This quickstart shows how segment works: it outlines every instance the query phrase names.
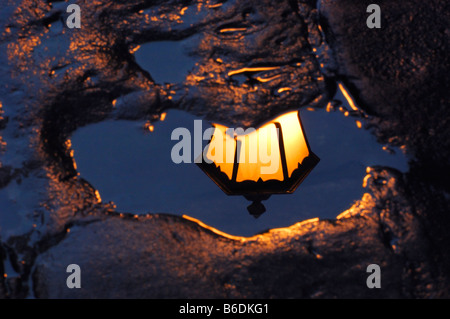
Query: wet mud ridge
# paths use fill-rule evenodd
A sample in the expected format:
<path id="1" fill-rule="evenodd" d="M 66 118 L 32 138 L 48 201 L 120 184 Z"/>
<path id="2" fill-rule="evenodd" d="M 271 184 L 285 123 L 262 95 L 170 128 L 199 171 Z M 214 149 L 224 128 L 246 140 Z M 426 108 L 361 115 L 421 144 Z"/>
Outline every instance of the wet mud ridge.
<path id="1" fill-rule="evenodd" d="M 2 9 L 0 20 L 0 273 L 0 298 L 7 298 L 330 298 L 376 297 L 381 298 L 449 298 L 450 276 L 449 196 L 450 186 L 448 181 L 450 141 L 448 97 L 449 77 L 449 9 L 445 1 L 382 4 L 382 29 L 369 29 L 366 25 L 368 1 L 337 0 L 333 1 L 172 1 L 82 2 L 82 28 L 70 29 L 65 26 L 66 5 L 58 1 L 10 0 Z M 410 169 L 406 174 L 387 167 L 371 167 L 364 179 L 368 191 L 345 212 L 335 212 L 338 218 L 331 220 L 314 219 L 249 237 L 227 236 L 193 220 L 167 214 L 135 215 L 131 212 L 118 212 L 112 203 L 103 203 L 97 190 L 78 175 L 69 135 L 79 127 L 109 119 L 145 120 L 152 124 L 167 109 L 181 109 L 203 118 L 228 125 L 255 126 L 278 114 L 303 107 L 325 108 L 335 94 L 337 80 L 345 83 L 367 116 L 364 127 L 372 131 L 383 145 L 399 147 L 410 156 Z M 134 55 L 141 45 L 160 41 L 186 41 L 188 55 L 197 61 L 182 82 L 159 83 L 137 61 Z M 368 264 L 379 264 L 383 273 L 382 289 L 368 289 L 365 284 Z M 83 271 L 83 289 L 68 289 L 66 266 L 76 263 Z"/>

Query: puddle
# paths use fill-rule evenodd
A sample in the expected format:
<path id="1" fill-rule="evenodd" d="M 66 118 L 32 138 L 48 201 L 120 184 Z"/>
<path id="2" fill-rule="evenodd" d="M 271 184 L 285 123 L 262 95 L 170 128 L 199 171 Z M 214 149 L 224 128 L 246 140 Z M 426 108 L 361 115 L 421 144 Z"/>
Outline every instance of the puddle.
<path id="1" fill-rule="evenodd" d="M 383 165 L 407 171 L 407 158 L 399 151 L 394 155 L 382 150 L 382 146 L 376 142 L 375 137 L 366 130 L 357 127 L 354 118 L 344 116 L 341 112 L 314 111 L 302 110 L 301 116 L 305 131 L 313 152 L 322 160 L 292 195 L 274 195 L 264 203 L 268 211 L 257 220 L 249 215 L 246 208 L 250 203 L 241 196 L 227 196 L 194 164 L 174 164 L 171 159 L 171 149 L 178 141 L 171 141 L 171 132 L 178 127 L 184 127 L 193 132 L 195 117 L 183 111 L 170 110 L 163 122 L 154 123 L 153 132 L 144 132 L 143 123 L 124 121 L 106 121 L 79 129 L 72 135 L 72 143 L 79 173 L 98 189 L 103 201 L 113 201 L 117 206 L 117 211 L 137 214 L 150 213 L 166 213 L 191 216 L 215 228 L 233 235 L 249 236 L 268 229 L 288 226 L 300 221 L 314 217 L 325 218 L 335 218 L 338 213 L 348 209 L 355 200 L 360 199 L 364 191 L 362 184 L 368 166 Z M 203 130 L 209 127 L 208 122 L 203 122 Z"/>
<path id="2" fill-rule="evenodd" d="M 157 41 L 144 44 L 141 45 L 134 55 L 137 63 L 145 70 L 149 72 L 156 83 L 183 83 L 188 73 L 194 66 L 196 62 L 196 59 L 189 55 L 189 48 L 194 40 L 195 36 L 192 37 L 178 41 Z"/>

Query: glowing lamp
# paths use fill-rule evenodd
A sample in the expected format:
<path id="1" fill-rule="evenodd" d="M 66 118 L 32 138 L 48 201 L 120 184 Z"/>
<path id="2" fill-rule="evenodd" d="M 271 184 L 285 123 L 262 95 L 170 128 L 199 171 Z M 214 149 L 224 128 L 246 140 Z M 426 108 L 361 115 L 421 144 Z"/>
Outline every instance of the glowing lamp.
<path id="1" fill-rule="evenodd" d="M 241 195 L 254 202 L 247 208 L 253 216 L 258 217 L 266 211 L 261 201 L 269 198 L 273 194 L 292 194 L 319 161 L 318 157 L 311 151 L 303 129 L 298 111 L 294 111 L 282 115 L 268 122 L 257 129 L 249 129 L 245 131 L 241 129 L 234 130 L 218 124 L 213 124 L 214 128 L 211 139 L 203 153 L 203 160 L 197 162 L 200 168 L 228 195 Z"/>

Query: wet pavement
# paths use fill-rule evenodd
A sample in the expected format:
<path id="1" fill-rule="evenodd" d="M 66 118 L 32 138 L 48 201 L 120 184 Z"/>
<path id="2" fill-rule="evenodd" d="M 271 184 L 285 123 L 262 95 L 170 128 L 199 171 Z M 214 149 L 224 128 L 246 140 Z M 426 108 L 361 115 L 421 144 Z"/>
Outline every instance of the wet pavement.
<path id="1" fill-rule="evenodd" d="M 388 297 L 405 298 L 437 298 L 449 296 L 449 193 L 448 65 L 449 11 L 444 1 L 382 3 L 382 29 L 368 29 L 365 24 L 368 1 L 320 1 L 320 11 L 314 1 L 228 1 L 173 1 L 83 2 L 83 24 L 81 29 L 69 29 L 63 24 L 67 16 L 64 3 L 50 1 L 10 1 L 2 9 L 0 47 L 0 261 L 0 298 L 75 298 L 79 297 L 140 298 L 332 298 Z M 361 183 L 365 182 L 366 190 L 347 211 L 336 210 L 331 218 L 299 219 L 290 226 L 247 237 L 226 234 L 192 218 L 162 214 L 138 214 L 118 210 L 112 203 L 104 202 L 92 183 L 79 176 L 70 137 L 80 127 L 108 120 L 131 120 L 143 123 L 147 128 L 157 122 L 168 109 L 179 109 L 210 121 L 246 127 L 260 124 L 276 115 L 292 109 L 325 109 L 335 94 L 338 82 L 342 80 L 366 115 L 364 129 L 372 132 L 382 146 L 400 148 L 411 160 L 406 173 L 384 166 L 371 165 Z M 171 83 L 152 75 L 152 64 L 140 66 L 139 48 L 153 42 L 184 40 L 188 45 L 187 53 L 196 62 L 186 76 Z M 71 263 L 78 263 L 83 271 L 83 289 L 67 289 L 65 268 Z M 374 262 L 382 268 L 383 289 L 368 289 L 366 267 Z"/>

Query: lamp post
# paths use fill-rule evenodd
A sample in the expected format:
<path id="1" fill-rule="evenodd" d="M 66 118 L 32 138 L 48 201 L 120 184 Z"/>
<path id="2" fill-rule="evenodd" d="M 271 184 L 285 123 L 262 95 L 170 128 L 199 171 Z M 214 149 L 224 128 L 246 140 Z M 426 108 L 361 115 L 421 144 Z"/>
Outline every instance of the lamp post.
<path id="1" fill-rule="evenodd" d="M 254 217 L 258 217 L 265 212 L 265 206 L 260 202 L 267 199 L 274 194 L 288 194 L 293 193 L 319 161 L 318 157 L 311 151 L 303 129 L 298 111 L 293 111 L 279 116 L 263 125 L 256 130 L 252 129 L 246 131 L 230 129 L 222 125 L 214 124 L 214 131 L 210 142 L 203 153 L 203 160 L 196 163 L 227 195 L 241 195 L 253 202 L 247 209 Z"/>

